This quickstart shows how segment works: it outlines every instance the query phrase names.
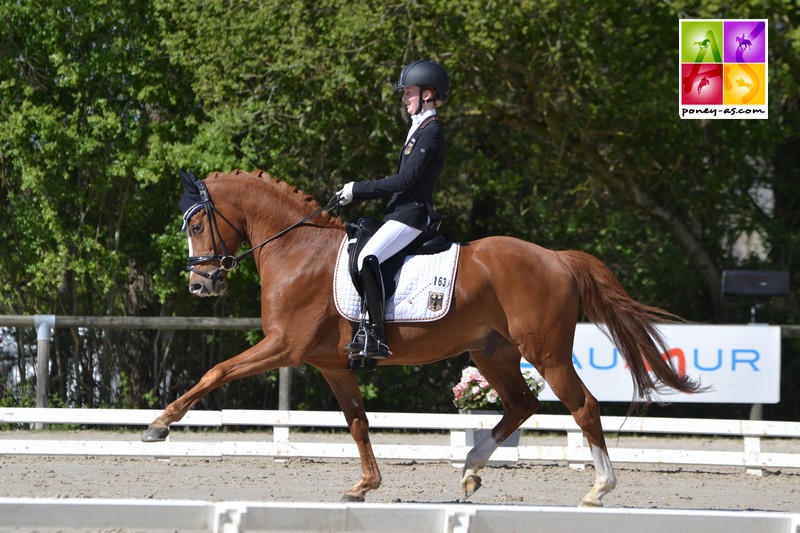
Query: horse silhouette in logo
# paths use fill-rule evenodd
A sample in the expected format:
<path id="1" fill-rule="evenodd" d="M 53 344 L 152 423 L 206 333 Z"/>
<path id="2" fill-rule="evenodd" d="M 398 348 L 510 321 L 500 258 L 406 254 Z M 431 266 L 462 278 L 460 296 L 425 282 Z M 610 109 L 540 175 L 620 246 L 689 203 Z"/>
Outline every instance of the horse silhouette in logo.
<path id="1" fill-rule="evenodd" d="M 710 81 L 704 76 L 703 77 L 698 85 L 697 92 L 699 95 L 703 87 L 710 85 Z"/>
<path id="2" fill-rule="evenodd" d="M 738 44 L 738 49 L 743 51 L 752 49 L 752 42 L 745 37 L 745 33 L 743 33 L 741 37 L 736 36 L 736 40 Z"/>
<path id="3" fill-rule="evenodd" d="M 693 43 L 699 47 L 699 49 L 705 50 L 708 47 L 710 43 L 710 39 L 707 38 L 702 41 L 696 41 Z"/>
<path id="4" fill-rule="evenodd" d="M 737 79 L 736 82 L 737 86 L 742 87 L 747 87 L 751 93 L 754 89 L 754 88 L 752 84 L 747 82 L 743 79 Z"/>

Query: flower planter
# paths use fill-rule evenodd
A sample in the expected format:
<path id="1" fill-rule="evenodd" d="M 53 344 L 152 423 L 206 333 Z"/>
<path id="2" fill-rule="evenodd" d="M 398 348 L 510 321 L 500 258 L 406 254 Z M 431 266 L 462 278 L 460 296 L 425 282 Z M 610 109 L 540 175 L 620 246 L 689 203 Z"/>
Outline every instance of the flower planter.
<path id="1" fill-rule="evenodd" d="M 491 427 L 488 428 L 467 428 L 463 430 L 451 430 L 450 435 L 450 440 L 451 446 L 466 446 L 471 448 L 484 437 L 490 438 L 492 429 Z M 519 445 L 521 430 L 518 430 L 513 433 L 504 441 L 498 445 L 498 448 L 515 448 Z M 499 458 L 495 459 L 490 458 L 486 466 L 513 466 L 518 461 L 515 452 L 513 460 L 503 459 Z M 496 411 L 490 410 L 459 410 L 459 414 L 494 415 L 501 414 Z M 459 468 L 463 466 L 464 462 L 453 461 L 452 465 Z M 507 455 L 498 449 L 493 455 L 493 457 L 497 455 Z"/>
<path id="2" fill-rule="evenodd" d="M 465 431 L 465 446 L 473 446 L 485 435 L 491 435 L 492 428 L 467 428 Z M 499 444 L 499 447 L 516 447 L 519 445 L 521 430 L 517 430 L 506 439 L 506 440 Z M 459 410 L 459 414 L 493 415 L 500 414 L 496 411 L 488 410 Z"/>

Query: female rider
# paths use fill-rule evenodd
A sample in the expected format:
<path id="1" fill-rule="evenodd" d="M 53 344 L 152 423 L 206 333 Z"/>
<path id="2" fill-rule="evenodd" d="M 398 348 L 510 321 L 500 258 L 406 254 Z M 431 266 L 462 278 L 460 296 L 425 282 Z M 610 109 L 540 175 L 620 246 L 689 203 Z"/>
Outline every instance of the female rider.
<path id="1" fill-rule="evenodd" d="M 396 174 L 380 179 L 346 183 L 338 193 L 340 206 L 353 201 L 389 197 L 382 226 L 368 242 L 359 255 L 357 264 L 363 286 L 369 320 L 367 334 L 357 334 L 345 348 L 353 359 L 365 356 L 375 359 L 385 359 L 390 352 L 386 340 L 384 322 L 385 296 L 380 269 L 381 264 L 408 245 L 439 218 L 433 209 L 433 191 L 444 165 L 446 151 L 444 133 L 438 120 L 436 109 L 447 101 L 450 86 L 448 74 L 442 66 L 430 60 L 419 60 L 405 66 L 394 89 L 402 92 L 402 101 L 413 121 L 402 148 Z"/>

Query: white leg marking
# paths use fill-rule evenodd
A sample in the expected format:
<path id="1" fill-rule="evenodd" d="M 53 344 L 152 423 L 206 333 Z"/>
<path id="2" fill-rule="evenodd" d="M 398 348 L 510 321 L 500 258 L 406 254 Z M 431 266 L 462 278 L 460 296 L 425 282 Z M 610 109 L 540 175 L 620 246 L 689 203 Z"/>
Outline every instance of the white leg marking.
<path id="1" fill-rule="evenodd" d="M 612 490 L 615 488 L 617 480 L 607 453 L 603 450 L 597 447 L 592 446 L 591 449 L 596 475 L 595 483 L 591 491 L 585 496 L 581 502 L 582 506 L 600 507 L 603 506 L 601 499 Z"/>
<path id="2" fill-rule="evenodd" d="M 493 452 L 496 450 L 499 444 L 491 434 L 484 434 L 468 453 L 462 472 L 461 483 L 463 489 L 469 477 L 472 476 L 477 476 L 477 472 L 485 466 Z"/>

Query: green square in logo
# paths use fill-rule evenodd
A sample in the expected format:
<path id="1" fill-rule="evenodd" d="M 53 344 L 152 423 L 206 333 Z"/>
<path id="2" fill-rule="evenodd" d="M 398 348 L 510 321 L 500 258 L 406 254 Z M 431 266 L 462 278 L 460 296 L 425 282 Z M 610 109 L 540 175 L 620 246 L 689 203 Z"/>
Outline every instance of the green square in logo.
<path id="1" fill-rule="evenodd" d="M 681 55 L 680 62 L 685 63 L 722 63 L 723 37 L 723 20 L 682 20 L 680 25 Z"/>

